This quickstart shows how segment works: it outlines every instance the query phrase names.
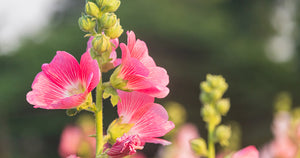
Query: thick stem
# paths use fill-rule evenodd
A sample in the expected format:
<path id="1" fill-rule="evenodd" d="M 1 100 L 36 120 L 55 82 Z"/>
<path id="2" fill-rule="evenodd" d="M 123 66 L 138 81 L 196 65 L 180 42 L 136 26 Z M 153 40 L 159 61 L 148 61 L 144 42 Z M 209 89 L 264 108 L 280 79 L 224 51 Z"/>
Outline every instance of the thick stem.
<path id="1" fill-rule="evenodd" d="M 96 92 L 96 97 L 95 114 L 96 132 L 96 157 L 100 156 L 102 152 L 103 148 L 103 113 L 103 106 L 102 97 L 103 93 L 102 84 L 102 78 L 101 76 L 99 84 L 97 85 Z M 99 68 L 101 64 L 100 63 L 98 59 L 99 66 Z"/>
<path id="2" fill-rule="evenodd" d="M 214 137 L 214 132 L 215 126 L 210 123 L 208 125 L 208 158 L 215 158 L 215 152 Z"/>

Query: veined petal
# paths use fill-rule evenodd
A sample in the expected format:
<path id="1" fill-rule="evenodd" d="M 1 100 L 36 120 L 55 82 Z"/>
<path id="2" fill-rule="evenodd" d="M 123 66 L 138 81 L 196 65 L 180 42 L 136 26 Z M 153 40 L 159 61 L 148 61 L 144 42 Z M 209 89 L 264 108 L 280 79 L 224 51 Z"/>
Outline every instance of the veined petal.
<path id="1" fill-rule="evenodd" d="M 153 97 L 159 98 L 163 98 L 167 96 L 168 95 L 170 90 L 169 89 L 169 88 L 162 86 L 151 86 L 153 87 L 142 89 L 138 89 L 137 91 L 147 94 Z"/>
<path id="2" fill-rule="evenodd" d="M 81 81 L 86 85 L 88 92 L 92 91 L 98 84 L 99 83 L 101 74 L 97 61 L 92 59 L 89 52 L 85 52 L 81 57 L 80 65 L 81 73 Z M 89 84 L 86 82 L 89 81 L 89 80 L 92 73 L 92 77 Z"/>
<path id="3" fill-rule="evenodd" d="M 142 138 L 142 140 L 143 142 L 152 143 L 166 145 L 168 145 L 173 144 L 171 142 L 163 139 L 157 138 Z"/>
<path id="4" fill-rule="evenodd" d="M 119 90 L 118 89 L 118 94 L 121 99 L 117 106 L 118 108 L 118 114 L 121 118 L 122 116 L 123 123 L 132 123 L 141 118 L 144 113 L 149 109 L 149 105 L 154 102 L 154 97 L 149 96 L 145 94 L 137 92 L 126 92 Z"/>
<path id="5" fill-rule="evenodd" d="M 133 48 L 136 42 L 136 37 L 134 32 L 132 31 L 127 31 L 127 45 L 130 51 L 132 51 Z"/>
<path id="6" fill-rule="evenodd" d="M 148 79 L 150 80 L 157 85 L 164 86 L 168 85 L 169 83 L 169 77 L 166 70 L 164 68 L 158 67 L 151 67 L 150 69 L 149 67 L 150 74 L 149 72 Z"/>
<path id="7" fill-rule="evenodd" d="M 164 135 L 174 128 L 175 126 L 172 121 L 168 121 L 168 116 L 167 112 L 162 106 L 158 104 L 153 103 L 149 106 L 151 106 L 142 116 L 131 129 L 129 132 L 131 134 L 138 134 L 142 138 L 147 138 L 160 137 Z"/>
<path id="8" fill-rule="evenodd" d="M 145 42 L 138 39 L 135 44 L 133 48 L 130 52 L 131 57 L 133 57 L 139 60 L 141 60 L 145 57 L 149 56 L 148 54 L 148 50 L 147 46 Z"/>
<path id="9" fill-rule="evenodd" d="M 57 55 L 54 58 L 50 63 L 51 64 L 44 64 L 42 65 L 42 69 L 45 74 L 49 80 L 50 80 L 58 86 L 63 88 L 64 87 L 70 85 L 71 85 L 78 80 L 79 77 L 80 79 L 80 74 L 81 74 L 78 62 L 77 61 L 73 56 L 66 52 L 62 51 L 57 51 Z"/>
<path id="10" fill-rule="evenodd" d="M 66 97 L 64 88 L 57 85 L 48 79 L 44 73 L 45 72 L 42 72 L 38 73 L 34 80 L 34 81 L 32 84 L 32 88 L 33 90 L 27 93 L 27 101 L 31 104 L 36 106 L 33 107 L 37 108 L 39 107 L 42 108 L 46 108 L 50 105 L 57 100 L 61 99 L 65 97 Z"/>
<path id="11" fill-rule="evenodd" d="M 149 70 L 140 62 L 136 59 L 134 58 L 129 58 L 129 59 L 125 61 L 127 62 L 123 62 L 121 66 L 122 66 L 121 71 L 119 75 L 122 78 L 126 80 L 128 80 L 131 75 L 139 75 L 147 77 L 149 74 Z"/>

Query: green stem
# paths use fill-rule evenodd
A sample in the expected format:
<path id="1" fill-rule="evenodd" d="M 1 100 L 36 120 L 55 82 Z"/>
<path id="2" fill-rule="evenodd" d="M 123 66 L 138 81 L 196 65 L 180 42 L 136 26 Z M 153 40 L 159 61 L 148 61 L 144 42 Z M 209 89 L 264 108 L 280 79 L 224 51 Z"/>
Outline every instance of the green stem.
<path id="1" fill-rule="evenodd" d="M 208 125 L 208 158 L 215 158 L 215 152 L 214 137 L 214 132 L 215 126 L 210 123 Z"/>
<path id="2" fill-rule="evenodd" d="M 102 84 L 102 78 L 101 76 L 99 84 L 97 85 L 96 92 L 96 97 L 95 114 L 96 132 L 96 157 L 100 156 L 102 152 L 103 148 L 103 113 L 103 106 L 102 97 L 103 93 Z M 99 68 L 101 64 L 100 63 L 98 59 Z"/>

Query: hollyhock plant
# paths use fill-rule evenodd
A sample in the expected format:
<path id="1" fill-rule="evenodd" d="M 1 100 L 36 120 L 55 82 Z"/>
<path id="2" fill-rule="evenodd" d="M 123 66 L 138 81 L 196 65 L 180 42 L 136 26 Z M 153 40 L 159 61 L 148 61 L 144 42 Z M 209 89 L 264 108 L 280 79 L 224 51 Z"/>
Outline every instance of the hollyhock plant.
<path id="1" fill-rule="evenodd" d="M 123 136 L 116 139 L 116 141 L 108 151 L 107 154 L 113 157 L 121 157 L 126 155 L 130 155 L 135 153 L 137 149 L 142 149 L 145 143 L 156 143 L 164 145 L 170 144 L 170 142 L 162 139 L 156 138 L 163 136 L 175 127 L 172 121 L 168 121 L 168 115 L 165 109 L 160 105 L 154 103 L 154 97 L 149 96 L 145 94 L 137 92 L 126 92 L 118 90 L 118 92 L 121 101 L 117 104 L 119 118 L 121 121 L 121 123 L 113 126 L 121 126 L 124 124 L 129 126 L 128 132 L 124 132 Z M 107 133 L 111 134 L 110 137 L 113 137 L 112 134 L 120 132 L 120 130 L 114 131 L 110 131 L 110 127 Z"/>
<path id="2" fill-rule="evenodd" d="M 57 53 L 53 60 L 48 64 L 43 64 L 41 72 L 37 74 L 32 85 L 32 91 L 27 93 L 27 100 L 30 104 L 34 105 L 34 108 L 53 109 L 67 109 L 76 107 L 85 102 L 89 93 L 96 87 L 99 82 L 100 78 L 100 70 L 96 60 L 93 60 L 88 52 L 84 53 L 81 58 L 80 65 L 77 61 L 73 56 L 66 52 L 62 51 L 57 51 Z"/>
<path id="3" fill-rule="evenodd" d="M 233 154 L 231 158 L 259 158 L 259 153 L 255 146 L 249 146 L 245 148 L 244 148 Z"/>
<path id="4" fill-rule="evenodd" d="M 154 60 L 150 57 L 148 53 L 148 49 L 145 42 L 138 39 L 137 41 L 133 31 L 129 31 L 131 32 L 127 32 L 128 37 L 126 46 L 124 43 L 119 44 L 122 51 L 122 62 L 120 68 L 114 72 L 118 74 L 113 74 L 111 80 L 113 86 L 119 89 L 130 91 L 136 91 L 144 93 L 149 95 L 153 97 L 162 98 L 166 97 L 170 90 L 166 87 L 169 82 L 169 77 L 166 70 L 163 68 L 156 66 Z M 122 80 L 127 84 L 117 85 L 121 82 L 118 80 Z"/>

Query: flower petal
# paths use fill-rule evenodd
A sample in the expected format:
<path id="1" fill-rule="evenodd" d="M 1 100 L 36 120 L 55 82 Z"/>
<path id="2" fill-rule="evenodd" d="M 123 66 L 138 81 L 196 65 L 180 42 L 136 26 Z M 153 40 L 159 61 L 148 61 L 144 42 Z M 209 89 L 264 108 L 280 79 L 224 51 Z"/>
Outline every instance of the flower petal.
<path id="1" fill-rule="evenodd" d="M 127 80 L 131 79 L 130 76 L 133 75 L 138 75 L 147 77 L 149 74 L 149 70 L 140 62 L 137 59 L 133 58 L 129 58 L 129 59 L 122 63 L 122 67 L 119 76 L 124 79 Z"/>
<path id="2" fill-rule="evenodd" d="M 130 51 L 132 51 L 133 48 L 136 42 L 136 37 L 134 32 L 132 31 L 127 31 L 127 45 Z"/>
<path id="3" fill-rule="evenodd" d="M 119 90 L 117 91 L 121 101 L 119 102 L 117 106 L 118 108 L 118 113 L 119 117 L 122 117 L 123 121 L 123 123 L 132 123 L 141 118 L 144 113 L 148 110 L 147 105 L 152 105 L 150 104 L 154 102 L 154 97 L 149 96 L 145 94 L 137 92 L 126 92 Z"/>
<path id="4" fill-rule="evenodd" d="M 168 116 L 167 112 L 162 106 L 158 104 L 153 103 L 149 105 L 147 105 L 151 107 L 143 114 L 141 118 L 137 120 L 136 124 L 132 127 L 129 133 L 134 134 L 138 134 L 142 138 L 147 138 L 147 137 L 151 138 L 156 137 L 160 137 L 164 135 L 174 128 L 175 126 L 172 121 L 168 121 Z"/>
<path id="5" fill-rule="evenodd" d="M 101 73 L 98 65 L 97 60 L 93 60 L 88 51 L 81 56 L 80 66 L 81 72 L 81 81 L 84 83 L 87 88 L 88 92 L 92 91 L 98 84 L 100 80 Z M 92 73 L 92 76 L 90 84 L 87 83 L 91 75 Z"/>
<path id="6" fill-rule="evenodd" d="M 42 65 L 42 69 L 45 74 L 49 80 L 50 80 L 56 84 L 57 86 L 64 87 L 71 85 L 75 82 L 77 82 L 80 77 L 81 72 L 80 71 L 79 65 L 77 61 L 73 56 L 66 52 L 62 51 L 57 51 L 57 54 L 51 62 L 50 64 L 44 64 Z"/>

